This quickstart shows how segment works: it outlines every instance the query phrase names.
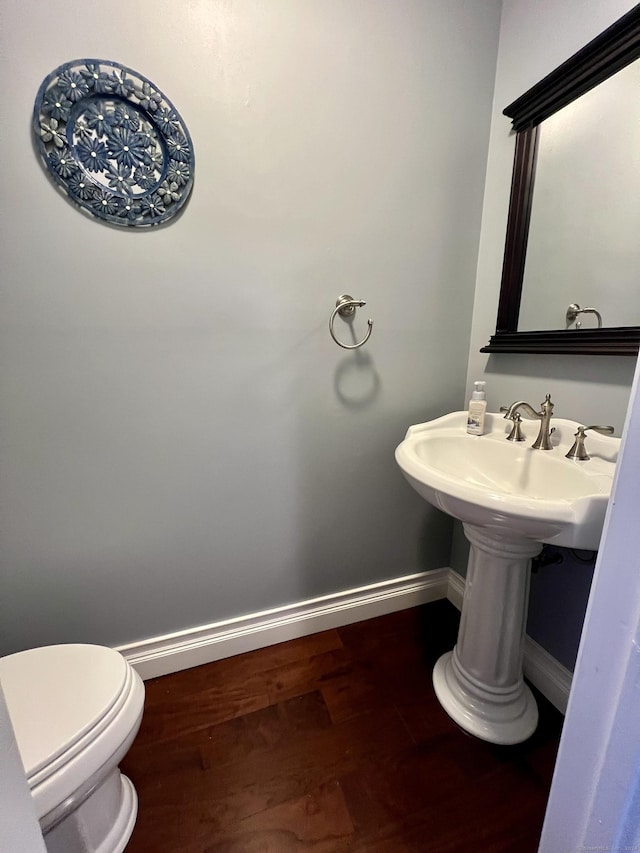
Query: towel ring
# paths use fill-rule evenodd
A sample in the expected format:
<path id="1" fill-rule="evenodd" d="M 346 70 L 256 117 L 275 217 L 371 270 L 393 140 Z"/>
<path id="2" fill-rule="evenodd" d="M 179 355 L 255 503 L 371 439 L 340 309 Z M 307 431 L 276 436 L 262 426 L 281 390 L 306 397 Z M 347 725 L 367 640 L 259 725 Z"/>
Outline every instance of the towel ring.
<path id="1" fill-rule="evenodd" d="M 360 300 L 354 300 L 349 294 L 343 294 L 336 302 L 336 307 L 332 313 L 329 322 L 329 329 L 332 339 L 342 348 L 350 350 L 362 347 L 368 340 L 372 332 L 373 320 L 368 318 L 368 330 L 363 340 L 352 345 L 345 344 L 338 340 L 334 332 L 333 327 L 336 315 L 339 314 L 344 318 L 351 318 L 355 313 L 356 307 L 362 307 L 367 303 Z"/>
<path id="2" fill-rule="evenodd" d="M 580 314 L 594 314 L 597 320 L 597 327 L 598 329 L 602 328 L 602 317 L 599 311 L 592 307 L 586 307 L 581 309 L 577 303 L 573 303 L 568 306 L 566 313 L 566 320 L 569 324 L 575 321 Z M 581 321 L 576 321 L 576 329 L 581 329 Z"/>

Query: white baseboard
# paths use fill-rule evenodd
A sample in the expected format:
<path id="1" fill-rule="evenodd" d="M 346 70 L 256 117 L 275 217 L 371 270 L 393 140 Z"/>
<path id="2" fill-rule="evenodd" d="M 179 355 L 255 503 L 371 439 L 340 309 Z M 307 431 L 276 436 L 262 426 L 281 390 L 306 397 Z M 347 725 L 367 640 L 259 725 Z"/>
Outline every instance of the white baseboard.
<path id="1" fill-rule="evenodd" d="M 526 677 L 561 713 L 565 715 L 573 674 L 530 637 L 526 635 L 525 642 L 523 668 Z M 465 579 L 451 569 L 449 576 L 447 597 L 457 608 L 461 610 L 464 593 Z"/>
<path id="2" fill-rule="evenodd" d="M 450 568 L 442 568 L 348 590 L 269 610 L 230 619 L 121 646 L 117 648 L 145 680 L 278 643 L 444 598 L 449 587 Z"/>
<path id="3" fill-rule="evenodd" d="M 460 611 L 462 608 L 465 584 L 465 579 L 451 568 L 449 573 L 447 595 L 448 600 Z"/>
<path id="4" fill-rule="evenodd" d="M 442 568 L 344 591 L 269 610 L 230 619 L 121 646 L 117 648 L 144 679 L 160 676 L 278 643 L 445 598 L 461 610 L 465 580 L 450 568 Z M 528 635 L 525 639 L 524 670 L 526 676 L 561 712 L 565 714 L 571 683 L 572 674 Z"/>
<path id="5" fill-rule="evenodd" d="M 525 638 L 524 661 L 524 673 L 526 677 L 562 714 L 566 714 L 567 705 L 572 681 L 572 673 L 560 663 L 528 635 Z"/>

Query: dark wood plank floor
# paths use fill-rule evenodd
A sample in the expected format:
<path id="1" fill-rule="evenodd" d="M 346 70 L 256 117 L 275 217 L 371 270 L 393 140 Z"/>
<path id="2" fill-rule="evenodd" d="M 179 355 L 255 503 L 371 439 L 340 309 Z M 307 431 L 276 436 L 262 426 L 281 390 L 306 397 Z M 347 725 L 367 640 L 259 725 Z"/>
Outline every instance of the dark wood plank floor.
<path id="1" fill-rule="evenodd" d="M 439 602 L 333 630 L 149 681 L 142 729 L 121 767 L 137 786 L 140 815 L 127 853 L 286 853 L 311 850 L 315 853 L 420 851 L 436 853 L 534 853 L 537 848 L 563 718 L 539 695 L 540 728 L 528 742 L 514 747 L 495 747 L 465 734 L 449 718 L 435 699 L 430 674 L 436 658 L 455 644 L 459 614 L 447 601 Z"/>

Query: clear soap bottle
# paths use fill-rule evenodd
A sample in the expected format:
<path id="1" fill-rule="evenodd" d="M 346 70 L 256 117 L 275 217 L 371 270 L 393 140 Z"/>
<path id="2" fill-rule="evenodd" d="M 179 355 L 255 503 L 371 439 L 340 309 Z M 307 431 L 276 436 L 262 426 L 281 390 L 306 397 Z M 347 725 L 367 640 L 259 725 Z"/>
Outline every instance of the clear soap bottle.
<path id="1" fill-rule="evenodd" d="M 475 381 L 474 388 L 469 403 L 467 423 L 467 433 L 474 435 L 483 435 L 485 428 L 485 416 L 487 404 L 485 396 L 485 387 L 486 383 L 483 381 Z"/>

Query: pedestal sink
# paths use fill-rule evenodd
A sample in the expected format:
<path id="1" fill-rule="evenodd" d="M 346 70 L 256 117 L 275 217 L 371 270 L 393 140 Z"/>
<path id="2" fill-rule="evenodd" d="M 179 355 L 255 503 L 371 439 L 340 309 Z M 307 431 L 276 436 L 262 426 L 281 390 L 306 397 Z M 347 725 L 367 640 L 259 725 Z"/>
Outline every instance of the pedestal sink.
<path id="1" fill-rule="evenodd" d="M 554 417 L 553 450 L 535 450 L 530 447 L 540 427 L 538 421 L 522 421 L 525 442 L 510 442 L 505 439 L 512 425 L 499 414 L 486 414 L 486 434 L 479 437 L 466 434 L 467 412 L 455 412 L 430 422 L 410 427 L 403 442 L 396 448 L 396 460 L 410 484 L 430 503 L 462 522 L 471 546 L 457 646 L 438 661 L 433 672 L 434 689 L 443 707 L 460 726 L 477 737 L 498 744 L 515 744 L 528 738 L 536 728 L 538 715 L 535 699 L 523 679 L 522 666 L 531 559 L 541 551 L 543 543 L 590 550 L 598 548 L 621 439 L 590 434 L 588 442 L 589 461 L 566 460 L 578 423 Z"/>

